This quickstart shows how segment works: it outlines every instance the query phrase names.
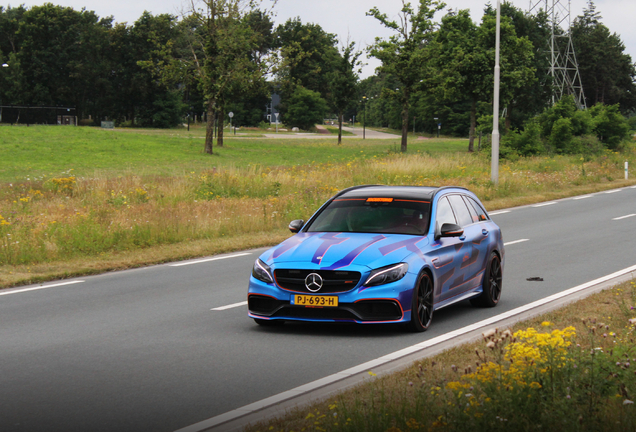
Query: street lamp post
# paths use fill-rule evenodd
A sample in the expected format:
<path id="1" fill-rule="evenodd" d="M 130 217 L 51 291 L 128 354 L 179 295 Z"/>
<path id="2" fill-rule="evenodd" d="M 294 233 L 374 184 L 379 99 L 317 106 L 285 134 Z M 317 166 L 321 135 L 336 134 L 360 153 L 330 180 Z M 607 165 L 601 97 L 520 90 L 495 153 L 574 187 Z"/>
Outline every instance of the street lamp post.
<path id="1" fill-rule="evenodd" d="M 496 29 L 495 63 L 494 72 L 494 88 L 493 111 L 492 153 L 491 160 L 491 180 L 494 184 L 498 184 L 499 178 L 499 105 L 500 83 L 500 14 L 500 1 L 497 0 Z"/>
<path id="2" fill-rule="evenodd" d="M 2 104 L 2 100 L 0 96 L 0 124 L 2 121 L 2 109 L 3 111 Z M 10 66 L 6 63 L 3 63 L 2 66 L 2 68 L 6 68 Z"/>

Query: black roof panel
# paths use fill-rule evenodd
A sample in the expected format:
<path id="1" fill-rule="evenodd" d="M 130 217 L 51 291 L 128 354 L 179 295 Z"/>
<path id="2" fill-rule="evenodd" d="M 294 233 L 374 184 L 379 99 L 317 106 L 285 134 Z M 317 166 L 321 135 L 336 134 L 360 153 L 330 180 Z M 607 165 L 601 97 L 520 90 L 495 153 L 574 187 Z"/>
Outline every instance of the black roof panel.
<path id="1" fill-rule="evenodd" d="M 391 198 L 414 199 L 421 199 L 430 200 L 440 188 L 434 187 L 406 186 L 366 186 L 344 191 L 337 198 L 387 197 Z"/>

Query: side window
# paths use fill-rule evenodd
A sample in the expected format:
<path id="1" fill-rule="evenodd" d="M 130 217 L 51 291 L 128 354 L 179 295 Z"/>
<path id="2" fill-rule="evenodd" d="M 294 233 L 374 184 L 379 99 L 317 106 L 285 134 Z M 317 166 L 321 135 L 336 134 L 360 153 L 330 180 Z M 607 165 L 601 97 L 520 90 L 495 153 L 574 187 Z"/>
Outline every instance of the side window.
<path id="1" fill-rule="evenodd" d="M 479 220 L 482 221 L 488 220 L 488 217 L 483 209 L 474 199 L 470 197 L 466 197 L 468 201 L 474 208 L 477 213 Z"/>
<path id="2" fill-rule="evenodd" d="M 479 217 L 474 207 L 466 196 L 462 196 L 470 213 L 471 218 L 473 222 L 474 223 L 479 221 Z"/>
<path id="3" fill-rule="evenodd" d="M 456 216 L 460 226 L 464 227 L 473 223 L 471 216 L 467 207 L 460 195 L 449 195 L 449 200 Z"/>
<path id="4" fill-rule="evenodd" d="M 440 229 L 444 223 L 458 224 L 453 213 L 451 206 L 446 197 L 443 197 L 438 201 L 436 223 Z"/>

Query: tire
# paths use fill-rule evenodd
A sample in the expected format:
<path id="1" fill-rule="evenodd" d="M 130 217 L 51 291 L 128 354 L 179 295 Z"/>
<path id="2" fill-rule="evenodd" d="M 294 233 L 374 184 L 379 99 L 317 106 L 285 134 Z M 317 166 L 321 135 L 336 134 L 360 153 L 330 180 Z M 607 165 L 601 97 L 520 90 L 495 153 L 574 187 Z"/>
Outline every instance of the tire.
<path id="1" fill-rule="evenodd" d="M 428 329 L 432 321 L 433 309 L 433 283 L 428 273 L 424 272 L 420 276 L 413 293 L 411 313 L 411 321 L 409 327 L 413 332 L 422 332 Z"/>
<path id="2" fill-rule="evenodd" d="M 279 326 L 284 324 L 284 320 L 269 320 L 254 318 L 254 320 L 257 324 L 261 326 L 268 327 Z"/>
<path id="3" fill-rule="evenodd" d="M 502 271 L 500 257 L 494 252 L 492 252 L 485 270 L 483 285 L 483 291 L 480 296 L 470 300 L 474 306 L 483 307 L 493 307 L 498 304 L 501 296 L 502 288 Z"/>

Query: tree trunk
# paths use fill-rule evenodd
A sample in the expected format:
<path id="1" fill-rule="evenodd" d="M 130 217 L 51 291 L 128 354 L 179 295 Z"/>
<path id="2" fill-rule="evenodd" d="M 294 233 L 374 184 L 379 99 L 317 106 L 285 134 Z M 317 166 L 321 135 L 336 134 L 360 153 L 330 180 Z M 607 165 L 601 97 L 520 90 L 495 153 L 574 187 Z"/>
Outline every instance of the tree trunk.
<path id="1" fill-rule="evenodd" d="M 342 111 L 341 110 L 338 115 L 339 121 L 338 143 L 339 146 L 341 144 L 342 136 L 343 115 Z"/>
<path id="2" fill-rule="evenodd" d="M 217 111 L 218 118 L 218 128 L 217 143 L 217 147 L 223 147 L 224 131 L 224 113 L 225 113 L 223 108 L 222 108 Z"/>
<path id="3" fill-rule="evenodd" d="M 409 110 L 408 103 L 404 103 L 403 107 L 402 116 L 402 128 L 401 151 L 403 153 L 407 152 L 407 138 L 408 132 Z"/>
<path id="4" fill-rule="evenodd" d="M 214 104 L 212 100 L 208 100 L 207 115 L 206 132 L 205 147 L 205 153 L 209 154 L 213 154 L 214 127 L 214 122 L 215 118 L 214 113 Z"/>
<path id="5" fill-rule="evenodd" d="M 474 97 L 472 100 L 470 115 L 470 119 L 469 140 L 469 144 L 468 151 L 472 153 L 474 150 L 475 131 L 476 127 L 476 100 Z"/>

